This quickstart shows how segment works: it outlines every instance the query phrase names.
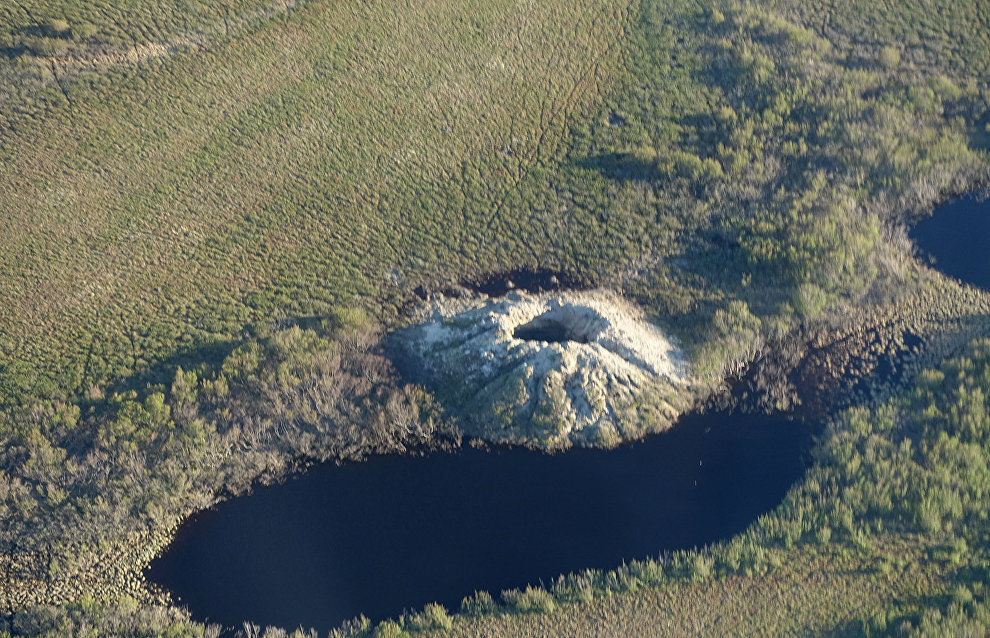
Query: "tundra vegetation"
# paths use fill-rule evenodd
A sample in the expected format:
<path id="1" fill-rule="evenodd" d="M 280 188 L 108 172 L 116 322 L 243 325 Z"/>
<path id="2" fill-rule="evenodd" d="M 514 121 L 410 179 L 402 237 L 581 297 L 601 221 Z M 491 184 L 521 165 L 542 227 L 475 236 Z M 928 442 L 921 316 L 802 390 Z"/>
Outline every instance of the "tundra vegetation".
<path id="1" fill-rule="evenodd" d="M 84 2 L 80 0 L 17 0 L 0 7 L 0 207 L 4 212 L 0 267 L 0 633 L 59 635 L 216 635 L 142 586 L 139 569 L 188 513 L 312 461 L 353 458 L 457 439 L 457 426 L 422 388 L 404 384 L 380 349 L 381 334 L 401 326 L 415 290 L 518 268 L 553 268 L 628 294 L 688 350 L 694 368 L 713 382 L 739 372 L 751 361 L 881 315 L 911 318 L 928 298 L 948 328 L 931 327 L 925 342 L 952 345 L 928 353 L 935 364 L 899 392 L 881 392 L 832 418 L 807 474 L 778 509 L 722 545 L 569 576 L 543 587 L 472 596 L 456 611 L 435 606 L 375 625 L 359 618 L 338 632 L 386 636 L 438 630 L 471 635 L 590 633 L 604 622 L 629 633 L 660 627 L 735 632 L 825 630 L 942 635 L 988 631 L 987 471 L 990 370 L 986 295 L 940 277 L 915 261 L 904 228 L 946 197 L 987 183 L 990 154 L 990 7 L 982 0 L 831 1 L 599 0 L 363 2 Z"/>

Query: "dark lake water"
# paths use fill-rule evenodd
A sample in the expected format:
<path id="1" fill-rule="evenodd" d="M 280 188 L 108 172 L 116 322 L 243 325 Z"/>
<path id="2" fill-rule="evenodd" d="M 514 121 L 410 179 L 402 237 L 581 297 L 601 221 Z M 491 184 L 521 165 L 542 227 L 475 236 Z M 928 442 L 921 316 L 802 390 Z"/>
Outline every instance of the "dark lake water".
<path id="1" fill-rule="evenodd" d="M 243 620 L 294 628 L 300 625 L 325 631 L 361 613 L 376 621 L 436 601 L 456 610 L 462 598 L 480 589 L 492 592 L 553 579 L 560 574 L 590 568 L 612 569 L 624 561 L 710 543 L 741 531 L 758 515 L 773 508 L 802 472 L 811 434 L 807 425 L 777 417 L 717 414 L 686 416 L 669 432 L 609 451 L 578 449 L 550 456 L 522 449 L 473 450 L 428 455 L 379 457 L 342 467 L 320 466 L 280 485 L 257 489 L 253 494 L 226 502 L 185 522 L 167 553 L 151 565 L 148 578 L 169 590 L 199 619 L 239 626 Z"/>
<path id="2" fill-rule="evenodd" d="M 910 234 L 921 251 L 934 267 L 951 276 L 990 291 L 990 200 L 981 201 L 973 196 L 967 196 L 943 205 L 936 209 L 933 215 L 917 224 Z"/>
<path id="3" fill-rule="evenodd" d="M 777 505 L 791 484 L 801 476 L 812 434 L 810 426 L 780 417 L 716 413 L 685 416 L 670 432 L 610 451 L 578 449 L 551 456 L 522 449 L 466 450 L 418 457 L 380 457 L 341 467 L 322 465 L 282 484 L 263 488 L 193 517 L 181 527 L 173 544 L 149 569 L 149 579 L 167 589 L 199 619 L 238 627 L 243 620 L 292 628 L 302 625 L 325 631 L 361 613 L 377 621 L 437 601 L 452 609 L 476 589 L 492 592 L 552 580 L 560 574 L 589 568 L 610 569 L 624 561 L 707 544 L 731 536 Z M 968 197 L 946 204 L 912 230 L 911 237 L 935 267 L 956 278 L 990 290 L 990 202 Z M 495 294 L 517 287 L 547 291 L 561 285 L 561 274 L 519 272 L 482 282 Z"/>

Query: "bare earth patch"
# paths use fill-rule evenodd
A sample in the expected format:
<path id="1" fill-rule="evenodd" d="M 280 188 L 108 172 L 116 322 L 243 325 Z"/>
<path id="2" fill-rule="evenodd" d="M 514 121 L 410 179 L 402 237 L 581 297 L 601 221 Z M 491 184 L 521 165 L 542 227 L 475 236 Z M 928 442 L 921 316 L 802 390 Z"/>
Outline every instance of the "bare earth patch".
<path id="1" fill-rule="evenodd" d="M 645 319 L 641 310 L 607 290 L 534 294 L 515 292 L 497 300 L 481 295 L 459 298 L 438 297 L 418 311 L 416 325 L 398 332 L 392 341 L 404 369 L 435 392 L 451 412 L 460 417 L 466 434 L 499 443 L 519 443 L 555 449 L 572 445 L 610 445 L 667 428 L 690 403 L 691 373 L 684 354 L 662 330 Z"/>

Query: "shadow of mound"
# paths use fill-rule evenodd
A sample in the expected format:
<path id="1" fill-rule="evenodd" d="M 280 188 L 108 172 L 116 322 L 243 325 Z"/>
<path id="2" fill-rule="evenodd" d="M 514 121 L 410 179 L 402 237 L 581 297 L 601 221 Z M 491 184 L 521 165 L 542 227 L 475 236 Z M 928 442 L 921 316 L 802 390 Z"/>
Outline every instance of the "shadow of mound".
<path id="1" fill-rule="evenodd" d="M 455 283 L 434 282 L 420 284 L 413 289 L 415 303 L 425 300 L 435 294 L 456 297 L 469 293 L 483 294 L 495 298 L 501 297 L 515 290 L 523 291 L 534 294 L 568 290 L 585 290 L 599 286 L 600 282 L 590 276 L 571 271 L 544 269 L 521 268 L 517 269 L 486 273 L 462 279 Z"/>

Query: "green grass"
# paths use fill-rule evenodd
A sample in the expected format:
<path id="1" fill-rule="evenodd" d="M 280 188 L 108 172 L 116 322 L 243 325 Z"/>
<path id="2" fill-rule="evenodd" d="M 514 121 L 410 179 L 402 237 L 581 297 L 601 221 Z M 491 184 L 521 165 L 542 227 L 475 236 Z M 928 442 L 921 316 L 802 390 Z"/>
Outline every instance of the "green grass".
<path id="1" fill-rule="evenodd" d="M 163 38 L 169 34 L 168 27 L 175 28 L 195 24 L 197 19 L 205 15 L 221 16 L 227 13 L 235 15 L 248 9 L 265 5 L 257 0 L 237 0 L 227 3 L 206 3 L 187 0 L 176 2 L 126 0 L 121 2 L 66 0 L 18 0 L 5 6 L 0 24 L 15 33 L 27 27 L 36 26 L 58 20 L 67 21 L 70 26 L 85 22 L 108 31 L 116 30 L 128 34 L 129 39 L 140 41 L 144 38 Z"/>
<path id="2" fill-rule="evenodd" d="M 0 140 L 8 237 L 0 246 L 3 285 L 9 296 L 0 313 L 0 362 L 30 368 L 21 378 L 53 376 L 70 391 L 121 377 L 177 350 L 236 335 L 246 322 L 281 314 L 326 313 L 328 306 L 362 296 L 378 300 L 407 291 L 414 282 L 437 274 L 496 268 L 547 254 L 559 228 L 550 211 L 518 206 L 513 199 L 525 180 L 560 155 L 570 124 L 607 85 L 623 20 L 613 5 L 482 3 L 414 3 L 397 13 L 387 4 L 315 4 L 262 25 L 243 37 L 149 63 L 149 67 L 78 78 L 66 89 L 72 100 L 35 119 L 6 113 L 7 134 Z M 393 269 L 406 282 L 400 289 L 390 284 Z"/>
<path id="3" fill-rule="evenodd" d="M 0 257 L 7 302 L 0 310 L 0 386 L 5 397 L 73 394 L 123 378 L 181 352 L 235 337 L 246 323 L 275 316 L 320 315 L 358 301 L 389 323 L 417 283 L 530 264 L 564 267 L 598 278 L 645 267 L 647 282 L 632 284 L 639 297 L 699 349 L 714 338 L 697 327 L 739 298 L 759 316 L 815 316 L 835 300 L 855 303 L 867 292 L 898 286 L 902 275 L 886 266 L 910 257 L 886 239 L 889 224 L 986 175 L 986 155 L 974 137 L 988 109 L 981 57 L 936 69 L 903 59 L 892 69 L 879 60 L 890 27 L 877 28 L 871 59 L 851 59 L 797 9 L 770 10 L 725 8 L 716 20 L 709 4 L 678 0 L 624 8 L 607 3 L 511 4 L 416 4 L 397 12 L 382 4 L 309 3 L 205 44 L 130 65 L 71 75 L 57 88 L 15 99 L 0 114 L 0 159 L 7 168 L 0 200 L 8 220 Z M 963 14 L 943 28 L 946 43 L 985 42 L 987 34 Z M 922 9 L 911 5 L 882 15 L 890 25 L 909 24 Z"/>
<path id="4" fill-rule="evenodd" d="M 627 635 L 814 635 L 847 633 L 855 619 L 881 612 L 895 600 L 915 597 L 942 582 L 943 574 L 920 561 L 907 563 L 903 570 L 879 576 L 873 570 L 870 556 L 824 552 L 804 547 L 789 554 L 784 568 L 773 571 L 770 575 L 737 576 L 709 579 L 702 583 L 679 582 L 618 592 L 589 601 L 565 604 L 550 612 L 536 615 L 511 613 L 461 620 L 448 635 L 476 637 L 565 635 L 572 636 Z M 907 558 L 914 559 L 917 551 L 913 543 L 896 548 Z"/>
<path id="5" fill-rule="evenodd" d="M 388 400 L 415 414 L 433 414 L 429 398 L 400 388 L 366 334 L 396 326 L 416 286 L 527 266 L 564 269 L 630 293 L 689 348 L 697 366 L 715 376 L 740 367 L 767 342 L 901 296 L 924 278 L 899 230 L 947 195 L 989 181 L 990 8 L 985 1 L 842 2 L 661 0 L 617 3 L 602 0 L 363 2 L 312 0 L 290 7 L 264 2 L 108 3 L 20 0 L 0 7 L 0 293 L 0 521 L 3 529 L 35 529 L 24 544 L 75 560 L 70 566 L 36 558 L 26 570 L 49 585 L 110 549 L 74 546 L 72 530 L 83 527 L 109 547 L 135 529 L 162 534 L 167 522 L 256 477 L 278 475 L 299 458 L 332 458 L 337 448 L 382 436 Z M 676 571 L 638 592 L 603 583 L 584 603 L 526 590 L 507 596 L 516 612 L 455 619 L 453 631 L 590 632 L 598 621 L 620 632 L 660 627 L 731 632 L 836 631 L 951 630 L 986 617 L 983 548 L 974 521 L 956 529 L 953 516 L 970 505 L 948 481 L 917 473 L 943 500 L 892 514 L 862 489 L 877 482 L 865 469 L 893 446 L 889 431 L 870 432 L 871 424 L 904 425 L 886 412 L 863 411 L 841 422 L 864 441 L 827 441 L 826 451 L 862 449 L 825 469 L 842 497 L 791 503 L 715 553 L 683 554 Z M 300 396 L 300 383 L 332 384 L 341 351 L 351 378 L 375 377 L 375 397 L 345 429 L 336 413 L 354 408 L 344 400 L 325 413 L 277 413 L 278 396 Z M 171 624 L 202 634 L 169 611 L 109 607 L 86 599 L 36 612 L 69 629 L 98 616 L 124 633 Z M 748 574 L 730 554 L 742 543 L 760 560 Z M 114 478 L 113 499 L 89 491 L 105 469 Z M 203 477 L 202 458 L 221 459 L 228 473 Z M 916 426 L 928 406 L 894 404 Z M 448 620 L 435 607 L 421 616 L 423 626 Z M 100 591 L 102 574 L 80 586 L 88 596 Z M 320 443 L 300 436 L 312 427 L 327 428 Z M 931 402 L 961 397 L 950 383 Z M 322 332 L 277 329 L 290 324 L 316 325 Z M 338 334 L 354 323 L 364 337 Z M 0 555 L 18 554 L 8 537 Z M 196 370 L 188 384 L 175 370 Z"/>
<path id="6" fill-rule="evenodd" d="M 233 0 L 226 2 L 201 2 L 197 0 L 164 1 L 132 0 L 113 2 L 106 0 L 13 0 L 0 9 L 0 34 L 6 36 L 8 46 L 26 43 L 34 44 L 40 38 L 70 40 L 82 53 L 88 49 L 105 49 L 107 45 L 127 47 L 154 42 L 165 42 L 186 36 L 226 28 L 231 22 L 236 23 L 252 13 L 266 13 L 296 6 L 297 2 L 282 0 Z"/>

